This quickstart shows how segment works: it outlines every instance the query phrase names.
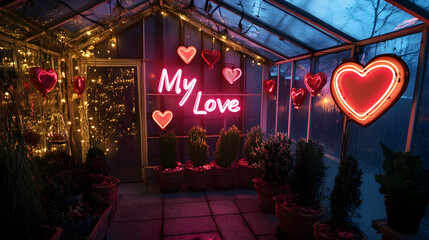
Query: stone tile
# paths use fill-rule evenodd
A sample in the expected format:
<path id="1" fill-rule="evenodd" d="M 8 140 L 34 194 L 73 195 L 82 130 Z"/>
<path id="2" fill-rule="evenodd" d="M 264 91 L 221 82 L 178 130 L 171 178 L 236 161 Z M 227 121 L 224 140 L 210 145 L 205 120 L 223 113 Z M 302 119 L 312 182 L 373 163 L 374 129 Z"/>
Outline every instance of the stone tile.
<path id="1" fill-rule="evenodd" d="M 231 191 L 227 190 L 229 191 L 210 191 L 206 192 L 207 199 L 210 201 L 223 200 L 231 200 L 236 198 L 235 194 Z"/>
<path id="2" fill-rule="evenodd" d="M 275 240 L 279 239 L 275 236 L 277 235 L 266 235 L 262 236 L 258 236 L 257 239 L 260 240 Z"/>
<path id="3" fill-rule="evenodd" d="M 256 198 L 257 198 L 257 194 L 256 190 L 239 189 L 235 189 L 234 192 L 237 198 L 239 199 Z"/>
<path id="4" fill-rule="evenodd" d="M 213 232 L 217 231 L 216 224 L 211 216 L 204 217 L 181 218 L 167 219 L 164 220 L 164 235 L 172 235 L 191 234 L 196 233 Z"/>
<path id="5" fill-rule="evenodd" d="M 258 203 L 257 199 L 253 198 L 248 198 L 250 199 L 238 199 L 234 200 L 239 209 L 241 213 L 260 212 L 261 210 L 258 205 Z"/>
<path id="6" fill-rule="evenodd" d="M 211 215 L 207 202 L 203 201 L 205 202 L 186 203 L 176 204 L 166 204 L 164 207 L 164 218 L 174 218 L 187 217 L 206 216 Z"/>
<path id="7" fill-rule="evenodd" d="M 165 193 L 165 204 L 176 203 L 182 203 L 195 202 L 199 202 L 206 201 L 205 193 L 203 192 L 179 192 L 175 193 Z"/>
<path id="8" fill-rule="evenodd" d="M 139 183 L 120 183 L 118 186 L 118 194 L 121 195 L 140 194 L 145 194 L 146 192 L 146 183 L 142 182 L 137 182 Z"/>
<path id="9" fill-rule="evenodd" d="M 153 204 L 149 205 L 144 203 L 134 203 L 136 202 L 123 205 L 119 206 L 117 211 L 112 219 L 112 222 L 135 221 L 145 220 L 160 219 L 162 218 L 162 204 Z"/>
<path id="10" fill-rule="evenodd" d="M 239 213 L 239 212 L 233 200 L 222 200 L 218 201 L 209 201 L 210 208 L 213 214 L 214 215 L 231 214 L 235 214 Z"/>
<path id="11" fill-rule="evenodd" d="M 186 235 L 182 235 L 170 236 L 164 237 L 164 240 L 221 240 L 221 238 L 218 232 L 213 232 L 209 233 L 202 233 Z"/>
<path id="12" fill-rule="evenodd" d="M 256 212 L 254 213 L 249 213 L 243 214 L 244 217 L 246 221 L 247 221 L 255 235 L 264 235 L 275 234 L 276 232 L 277 226 L 279 225 L 279 221 L 278 220 L 274 214 L 268 214 L 261 212 Z"/>
<path id="13" fill-rule="evenodd" d="M 131 204 L 136 203 L 140 203 L 148 205 L 157 204 L 162 204 L 163 200 L 163 194 L 146 194 L 142 195 L 124 195 L 120 198 L 118 207 L 120 208 L 122 206 Z"/>
<path id="14" fill-rule="evenodd" d="M 157 184 L 153 185 L 148 185 L 147 188 L 147 194 L 162 194 L 162 192 Z"/>
<path id="15" fill-rule="evenodd" d="M 243 219 L 240 214 L 236 214 L 234 215 L 222 215 L 216 216 L 214 217 L 217 225 L 218 225 L 221 234 L 224 240 L 242 240 L 240 239 L 246 240 L 255 239 L 255 238 L 251 231 L 245 223 Z"/>
<path id="16" fill-rule="evenodd" d="M 120 239 L 135 240 L 147 239 L 156 240 L 162 240 L 161 228 L 162 220 L 150 220 L 148 221 L 126 222 L 111 222 L 107 231 L 106 240 L 116 240 Z"/>

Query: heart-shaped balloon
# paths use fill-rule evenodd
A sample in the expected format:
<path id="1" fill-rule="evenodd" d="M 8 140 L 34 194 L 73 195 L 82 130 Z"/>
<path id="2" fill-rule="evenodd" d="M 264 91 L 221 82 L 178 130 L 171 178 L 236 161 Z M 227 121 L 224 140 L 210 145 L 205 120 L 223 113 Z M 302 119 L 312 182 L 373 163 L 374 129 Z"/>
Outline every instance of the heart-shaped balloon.
<path id="1" fill-rule="evenodd" d="M 353 60 L 345 62 L 336 67 L 332 75 L 331 84 L 331 94 L 338 107 L 352 120 L 364 127 L 368 126 L 376 120 L 398 100 L 407 87 L 409 78 L 409 72 L 408 67 L 403 60 L 394 55 L 389 54 L 378 56 L 374 58 L 364 67 L 358 62 Z"/>
<path id="2" fill-rule="evenodd" d="M 292 88 L 290 93 L 293 103 L 293 104 L 295 107 L 297 109 L 302 106 L 302 105 L 305 101 L 307 93 L 305 88 L 295 89 L 297 88 Z"/>
<path id="3" fill-rule="evenodd" d="M 80 98 L 82 94 L 84 91 L 85 87 L 86 83 L 85 85 L 85 79 L 79 76 L 75 76 L 73 80 L 73 86 L 75 91 L 78 95 Z"/>
<path id="4" fill-rule="evenodd" d="M 45 97 L 55 86 L 58 80 L 58 76 L 56 71 L 52 69 L 46 69 L 46 70 L 40 67 L 33 67 L 29 69 L 29 76 L 30 80 L 37 90 L 42 93 L 43 97 Z"/>
<path id="5" fill-rule="evenodd" d="M 177 50 L 177 53 L 183 61 L 187 64 L 188 64 L 192 61 L 195 56 L 197 52 L 197 50 L 195 47 L 191 46 L 187 48 L 183 46 L 179 46 Z"/>
<path id="6" fill-rule="evenodd" d="M 209 69 L 212 69 L 214 65 L 219 60 L 220 56 L 220 52 L 216 50 L 212 50 L 212 51 L 205 49 L 203 51 L 202 49 L 201 55 L 204 61 L 209 65 Z"/>
<path id="7" fill-rule="evenodd" d="M 227 67 L 225 67 L 222 71 L 222 73 L 225 79 L 231 84 L 232 84 L 240 78 L 242 74 L 242 72 L 240 68 L 234 68 L 234 69 Z"/>
<path id="8" fill-rule="evenodd" d="M 272 79 L 268 80 L 264 80 L 264 84 L 263 82 L 265 92 L 269 95 L 272 96 L 276 93 L 276 81 Z"/>
<path id="9" fill-rule="evenodd" d="M 327 77 L 325 73 L 324 72 L 320 72 L 314 75 L 310 72 L 305 75 L 304 82 L 307 89 L 311 95 L 312 96 L 313 96 L 319 93 L 322 88 L 323 88 L 327 81 Z"/>
<path id="10" fill-rule="evenodd" d="M 173 113 L 169 110 L 167 110 L 162 113 L 161 111 L 157 110 L 155 110 L 152 115 L 153 120 L 162 128 L 160 129 L 165 129 L 165 128 L 171 121 L 173 117 Z"/>

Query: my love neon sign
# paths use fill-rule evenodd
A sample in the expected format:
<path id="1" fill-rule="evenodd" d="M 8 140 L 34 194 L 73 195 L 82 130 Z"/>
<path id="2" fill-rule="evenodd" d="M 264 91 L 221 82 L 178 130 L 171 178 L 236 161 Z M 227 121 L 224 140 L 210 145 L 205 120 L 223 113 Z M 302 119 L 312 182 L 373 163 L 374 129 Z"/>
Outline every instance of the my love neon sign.
<path id="1" fill-rule="evenodd" d="M 353 60 L 345 62 L 336 67 L 332 75 L 331 84 L 331 94 L 338 107 L 352 120 L 364 127 L 369 126 L 381 116 L 398 100 L 405 90 L 408 84 L 409 78 L 409 71 L 407 65 L 399 57 L 389 54 L 387 55 L 381 55 L 374 58 L 364 67 L 358 62 Z"/>

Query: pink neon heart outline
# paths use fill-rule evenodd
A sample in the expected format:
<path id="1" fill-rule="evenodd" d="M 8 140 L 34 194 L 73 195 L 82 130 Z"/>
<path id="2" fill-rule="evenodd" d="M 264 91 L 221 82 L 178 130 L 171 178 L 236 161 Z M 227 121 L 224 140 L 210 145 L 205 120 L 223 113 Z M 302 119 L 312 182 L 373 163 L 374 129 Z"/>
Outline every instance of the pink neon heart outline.
<path id="1" fill-rule="evenodd" d="M 240 78 L 242 74 L 242 70 L 239 68 L 235 68 L 233 69 L 228 67 L 224 67 L 226 68 L 223 68 L 222 73 L 224 77 L 231 85 Z M 237 74 L 234 72 L 238 72 Z"/>

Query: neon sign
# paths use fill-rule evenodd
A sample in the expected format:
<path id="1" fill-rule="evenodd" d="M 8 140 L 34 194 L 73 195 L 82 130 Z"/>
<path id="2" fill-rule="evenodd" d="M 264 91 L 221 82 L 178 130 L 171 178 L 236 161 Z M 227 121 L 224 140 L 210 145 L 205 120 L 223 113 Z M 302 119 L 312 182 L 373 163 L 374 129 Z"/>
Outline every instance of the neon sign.
<path id="1" fill-rule="evenodd" d="M 333 73 L 331 83 L 331 94 L 338 107 L 352 120 L 364 127 L 368 126 L 376 120 L 390 108 L 400 97 L 407 87 L 409 78 L 409 71 L 407 65 L 398 56 L 390 55 L 381 55 L 374 58 L 364 67 L 359 63 L 355 61 L 348 61 L 337 66 Z"/>
<path id="2" fill-rule="evenodd" d="M 156 110 L 152 113 L 152 117 L 155 122 L 162 128 L 160 129 L 165 129 L 165 128 L 171 121 L 173 117 L 173 113 L 169 110 L 167 110 L 162 113 L 161 111 L 157 110 Z"/>
<path id="3" fill-rule="evenodd" d="M 314 75 L 310 72 L 305 75 L 304 82 L 307 89 L 310 93 L 312 97 L 313 96 L 319 93 L 319 91 L 323 88 L 327 81 L 327 77 L 325 73 L 321 72 L 318 73 Z"/>
<path id="4" fill-rule="evenodd" d="M 224 77 L 231 85 L 241 77 L 242 73 L 241 69 L 239 68 L 234 68 L 234 69 L 227 67 L 225 67 L 222 71 L 222 73 Z"/>
<path id="5" fill-rule="evenodd" d="M 197 50 L 195 47 L 191 46 L 187 48 L 183 46 L 179 46 L 177 50 L 177 53 L 183 61 L 187 64 L 188 64 L 192 61 L 195 56 L 197 52 Z"/>

